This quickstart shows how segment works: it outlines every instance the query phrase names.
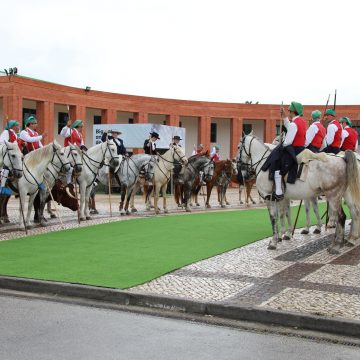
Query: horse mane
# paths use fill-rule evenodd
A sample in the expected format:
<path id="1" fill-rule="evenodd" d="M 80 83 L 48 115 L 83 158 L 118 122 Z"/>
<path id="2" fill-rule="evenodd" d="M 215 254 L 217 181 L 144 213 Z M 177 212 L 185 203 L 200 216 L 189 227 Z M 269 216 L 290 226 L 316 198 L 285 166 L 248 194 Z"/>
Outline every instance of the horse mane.
<path id="1" fill-rule="evenodd" d="M 198 157 L 204 156 L 208 158 L 210 158 L 209 150 L 205 151 L 207 152 L 203 152 L 198 154 L 191 155 L 188 159 L 188 161 L 192 160 L 193 159 L 200 158 Z"/>
<path id="2" fill-rule="evenodd" d="M 261 139 L 257 136 L 255 135 L 250 135 L 251 134 L 245 136 L 249 136 L 249 135 L 251 136 L 257 140 L 262 144 L 266 147 L 265 148 L 271 151 L 272 149 Z"/>
<path id="3" fill-rule="evenodd" d="M 49 156 L 54 152 L 53 147 L 54 145 L 55 144 L 51 143 L 41 148 L 34 150 L 29 153 L 24 157 L 24 161 L 28 167 L 34 168 L 35 167 L 40 163 L 41 163 L 43 159 Z"/>

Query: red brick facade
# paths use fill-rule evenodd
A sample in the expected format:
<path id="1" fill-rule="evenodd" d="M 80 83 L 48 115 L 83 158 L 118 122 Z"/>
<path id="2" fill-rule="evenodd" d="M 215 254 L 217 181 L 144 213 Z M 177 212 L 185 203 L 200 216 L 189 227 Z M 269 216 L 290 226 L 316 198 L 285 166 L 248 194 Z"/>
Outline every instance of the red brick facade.
<path id="1" fill-rule="evenodd" d="M 153 98 L 149 97 L 125 95 L 77 88 L 16 76 L 0 76 L 0 98 L 2 98 L 3 109 L 2 124 L 6 123 L 7 119 L 22 119 L 23 99 L 36 101 L 36 113 L 39 120 L 39 132 L 46 130 L 48 134 L 47 141 L 52 140 L 57 125 L 54 118 L 54 104 L 60 104 L 69 105 L 70 119 L 86 119 L 86 108 L 101 109 L 101 123 L 106 124 L 114 123 L 117 111 L 121 111 L 134 113 L 134 123 L 148 123 L 149 114 L 166 114 L 166 125 L 179 126 L 181 116 L 189 116 L 198 118 L 198 142 L 204 144 L 206 148 L 210 149 L 210 134 L 211 118 L 218 118 L 230 119 L 230 155 L 235 156 L 238 142 L 243 130 L 244 120 L 264 121 L 264 138 L 265 142 L 271 142 L 275 136 L 276 124 L 279 119 L 279 105 L 223 103 Z M 360 120 L 360 105 L 337 106 L 337 116 L 348 116 L 353 120 Z M 311 111 L 317 108 L 323 111 L 324 105 L 316 105 L 312 106 L 305 106 L 305 118 L 309 120 Z"/>

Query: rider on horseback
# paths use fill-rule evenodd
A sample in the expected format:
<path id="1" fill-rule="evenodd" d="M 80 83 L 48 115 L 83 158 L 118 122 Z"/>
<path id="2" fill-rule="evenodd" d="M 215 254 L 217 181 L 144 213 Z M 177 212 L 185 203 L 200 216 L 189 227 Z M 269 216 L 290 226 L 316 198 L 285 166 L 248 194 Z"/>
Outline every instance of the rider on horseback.
<path id="1" fill-rule="evenodd" d="M 290 121 L 288 117 L 284 117 L 284 108 L 281 109 L 281 114 L 283 118 L 284 124 L 287 130 L 286 136 L 283 143 L 279 145 L 274 149 L 262 168 L 265 171 L 271 169 L 270 173 L 274 172 L 275 192 L 271 195 L 271 199 L 282 200 L 284 196 L 284 193 L 282 185 L 282 177 L 288 174 L 287 182 L 291 184 L 295 183 L 297 175 L 297 161 L 296 156 L 304 150 L 305 146 L 306 130 L 307 126 L 305 120 L 302 118 L 303 114 L 303 106 L 297 102 L 291 102 L 289 109 L 289 116 L 292 121 Z"/>
<path id="2" fill-rule="evenodd" d="M 24 142 L 25 142 L 23 150 L 24 155 L 43 146 L 41 140 L 45 139 L 46 133 L 45 131 L 43 135 L 39 135 L 36 130 L 37 126 L 37 119 L 33 116 L 29 116 L 25 121 L 25 129 L 20 132 L 19 138 Z"/>
<path id="3" fill-rule="evenodd" d="M 174 182 L 175 183 L 182 184 L 184 183 L 183 179 L 183 175 L 184 171 L 182 171 L 183 169 L 183 167 L 180 161 L 174 160 L 173 178 Z M 173 138 L 172 145 L 182 146 L 179 144 L 181 140 L 182 140 L 180 136 L 176 135 Z"/>
<path id="4" fill-rule="evenodd" d="M 311 117 L 313 121 L 313 122 L 309 127 L 307 130 L 306 134 L 306 138 L 305 147 L 315 153 L 319 153 L 321 148 L 326 146 L 325 142 L 324 141 L 326 135 L 326 131 L 325 127 L 321 124 L 321 112 L 318 110 L 316 110 L 311 113 Z"/>
<path id="5" fill-rule="evenodd" d="M 351 150 L 356 152 L 358 148 L 358 134 L 356 130 L 352 128 L 352 123 L 349 117 L 343 117 L 339 120 L 343 127 L 342 136 L 342 141 L 341 150 L 343 151 L 347 150 Z"/>
<path id="6" fill-rule="evenodd" d="M 325 113 L 325 120 L 330 121 L 330 123 L 327 128 L 326 141 L 327 146 L 323 151 L 327 153 L 331 153 L 336 154 L 340 152 L 340 149 L 342 141 L 342 128 L 339 122 L 335 119 L 336 114 L 334 109 L 327 109 Z"/>

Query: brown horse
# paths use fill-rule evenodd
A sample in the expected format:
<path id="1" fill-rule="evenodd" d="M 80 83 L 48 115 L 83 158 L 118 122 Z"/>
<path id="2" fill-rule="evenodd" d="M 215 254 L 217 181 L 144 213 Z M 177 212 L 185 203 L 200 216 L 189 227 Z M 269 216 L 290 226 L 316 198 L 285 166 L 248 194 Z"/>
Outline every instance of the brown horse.
<path id="1" fill-rule="evenodd" d="M 237 174 L 237 170 L 236 163 L 230 160 L 222 160 L 224 161 L 219 161 L 215 163 L 215 167 L 213 176 L 211 180 L 206 182 L 207 196 L 205 206 L 208 208 L 210 208 L 209 200 L 211 195 L 212 188 L 217 185 L 218 199 L 219 203 L 221 207 L 225 207 L 225 194 L 228 186 L 234 174 Z M 200 183 L 194 191 L 195 201 L 198 205 L 197 196 L 201 187 Z"/>

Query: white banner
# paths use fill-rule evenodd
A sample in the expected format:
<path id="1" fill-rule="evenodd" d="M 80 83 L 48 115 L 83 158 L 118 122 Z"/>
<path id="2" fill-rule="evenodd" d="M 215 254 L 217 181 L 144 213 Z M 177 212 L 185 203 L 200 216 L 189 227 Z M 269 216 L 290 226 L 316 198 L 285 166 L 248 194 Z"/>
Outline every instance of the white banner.
<path id="1" fill-rule="evenodd" d="M 104 125 L 93 125 L 93 145 L 100 144 L 103 133 L 109 130 L 117 130 L 123 133 L 119 136 L 124 142 L 124 146 L 127 148 L 143 148 L 145 140 L 149 138 L 149 134 L 154 131 L 159 134 L 160 139 L 155 142 L 158 149 L 168 149 L 174 135 L 176 135 L 181 137 L 180 145 L 185 148 L 185 140 L 186 130 L 185 128 L 155 124 L 106 124 Z"/>

